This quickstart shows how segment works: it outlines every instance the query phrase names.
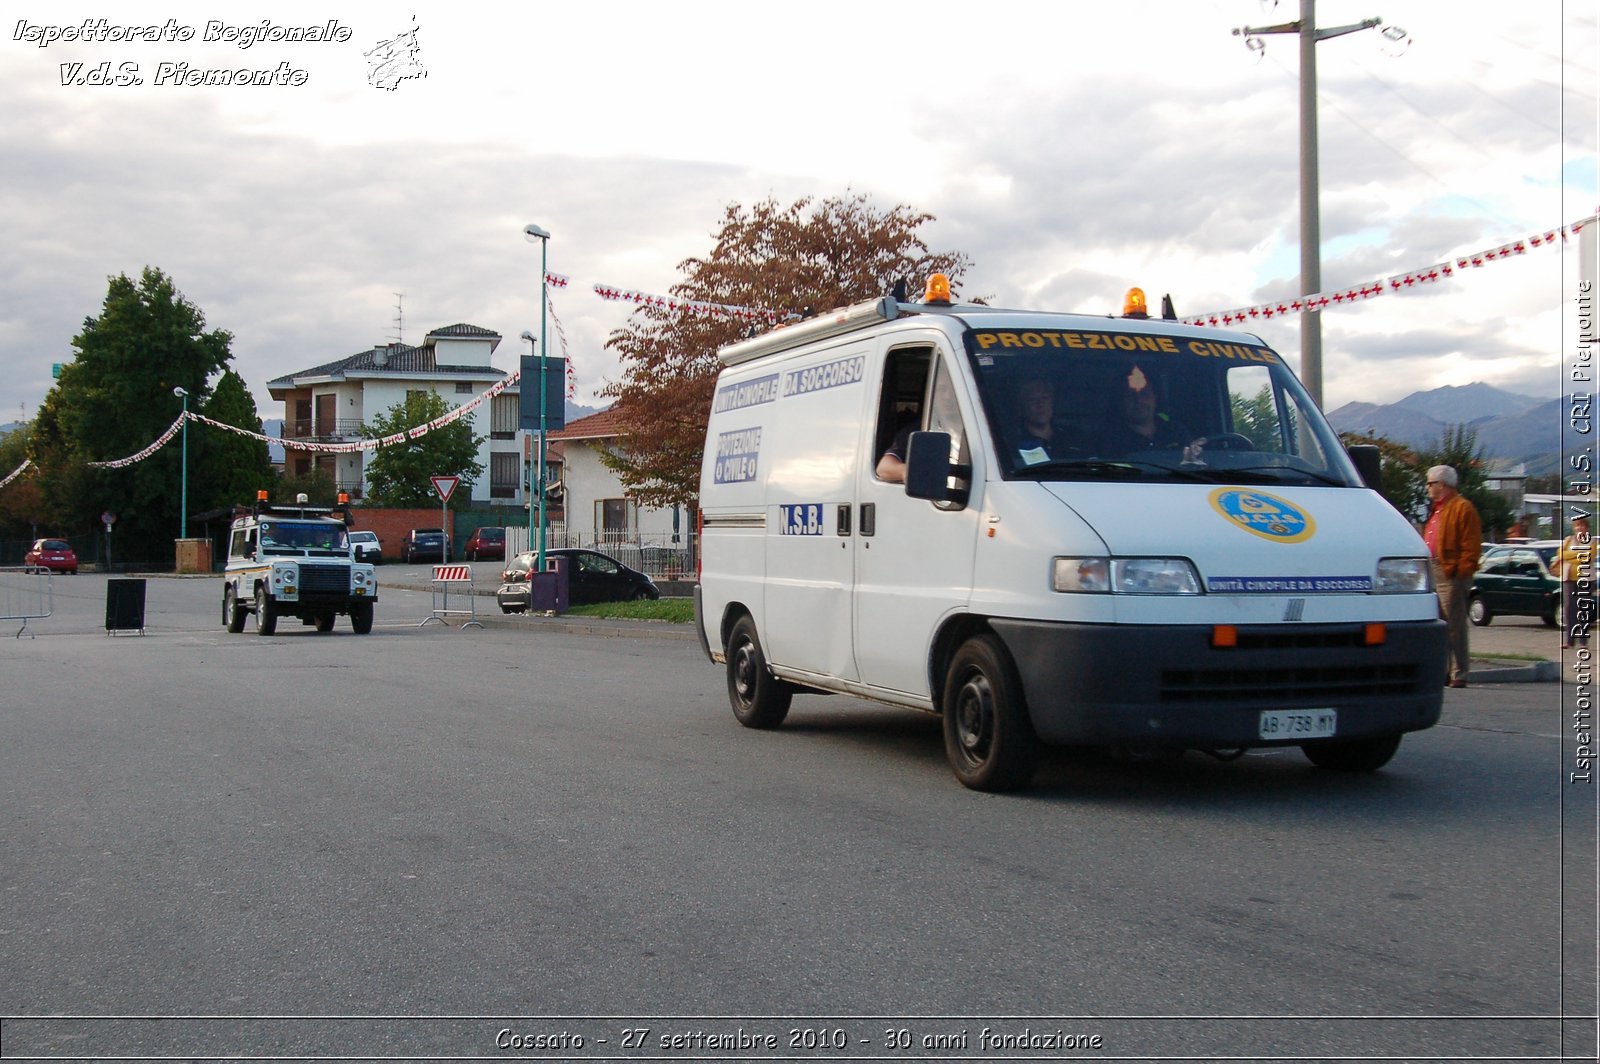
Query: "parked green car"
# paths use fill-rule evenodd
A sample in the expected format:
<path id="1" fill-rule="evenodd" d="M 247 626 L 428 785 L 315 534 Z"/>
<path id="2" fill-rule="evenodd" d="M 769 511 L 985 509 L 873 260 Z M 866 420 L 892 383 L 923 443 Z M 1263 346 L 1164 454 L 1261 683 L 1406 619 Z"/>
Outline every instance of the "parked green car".
<path id="1" fill-rule="evenodd" d="M 1485 549 L 1480 559 L 1480 566 L 1472 581 L 1468 612 L 1471 622 L 1478 626 L 1488 625 L 1496 615 L 1539 616 L 1547 626 L 1558 626 L 1562 619 L 1561 584 L 1549 568 L 1561 543 L 1557 541 L 1540 541 L 1532 543 L 1503 545 Z"/>

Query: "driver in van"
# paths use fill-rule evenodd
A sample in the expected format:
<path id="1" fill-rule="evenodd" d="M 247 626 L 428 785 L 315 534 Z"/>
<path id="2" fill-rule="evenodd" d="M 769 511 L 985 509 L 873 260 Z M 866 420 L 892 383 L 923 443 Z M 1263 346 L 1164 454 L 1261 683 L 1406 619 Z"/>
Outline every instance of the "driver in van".
<path id="1" fill-rule="evenodd" d="M 1079 449 L 1056 422 L 1054 414 L 1054 385 L 1047 378 L 1028 378 L 1023 380 L 1018 390 L 1018 401 L 1021 413 L 1022 430 L 1016 442 L 1018 456 L 1024 465 L 1032 465 L 1066 456 L 1067 452 Z"/>
<path id="2" fill-rule="evenodd" d="M 1151 449 L 1185 447 L 1194 437 L 1164 412 L 1159 412 L 1154 383 L 1141 365 L 1135 364 L 1129 372 L 1115 398 L 1112 417 L 1103 439 L 1106 449 L 1113 452 L 1123 452 Z"/>

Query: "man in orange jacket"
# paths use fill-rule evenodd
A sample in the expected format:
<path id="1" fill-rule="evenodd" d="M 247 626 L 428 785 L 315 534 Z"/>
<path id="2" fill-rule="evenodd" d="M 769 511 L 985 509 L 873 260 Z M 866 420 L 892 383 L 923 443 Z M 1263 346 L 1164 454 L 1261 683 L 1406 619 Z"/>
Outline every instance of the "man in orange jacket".
<path id="1" fill-rule="evenodd" d="M 1469 663 L 1467 608 L 1472 578 L 1476 571 L 1481 549 L 1481 521 L 1475 507 L 1457 491 L 1458 477 L 1455 468 L 1441 465 L 1429 468 L 1426 477 L 1426 488 L 1431 506 L 1424 529 L 1424 537 L 1431 554 L 1435 586 L 1440 600 L 1441 613 L 1449 629 L 1449 662 L 1448 687 L 1466 688 Z"/>
<path id="2" fill-rule="evenodd" d="M 1579 513 L 1570 518 L 1572 534 L 1563 540 L 1556 557 L 1556 575 L 1562 583 L 1563 607 L 1563 626 L 1562 649 L 1587 645 L 1590 628 L 1594 620 L 1595 547 L 1587 514 Z"/>

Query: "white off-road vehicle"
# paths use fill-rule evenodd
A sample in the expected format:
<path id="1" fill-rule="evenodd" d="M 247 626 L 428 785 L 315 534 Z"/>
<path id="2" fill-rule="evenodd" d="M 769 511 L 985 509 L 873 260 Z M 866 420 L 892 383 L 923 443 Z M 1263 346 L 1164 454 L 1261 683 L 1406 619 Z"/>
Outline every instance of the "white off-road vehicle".
<path id="1" fill-rule="evenodd" d="M 355 634 L 371 632 L 378 589 L 373 565 L 355 561 L 348 536 L 349 506 L 270 505 L 259 500 L 254 509 L 239 514 L 232 522 L 222 607 L 223 623 L 230 633 L 243 631 L 247 616 L 253 614 L 258 635 L 274 634 L 279 617 L 292 616 L 324 633 L 333 630 L 336 616 L 348 613 Z"/>

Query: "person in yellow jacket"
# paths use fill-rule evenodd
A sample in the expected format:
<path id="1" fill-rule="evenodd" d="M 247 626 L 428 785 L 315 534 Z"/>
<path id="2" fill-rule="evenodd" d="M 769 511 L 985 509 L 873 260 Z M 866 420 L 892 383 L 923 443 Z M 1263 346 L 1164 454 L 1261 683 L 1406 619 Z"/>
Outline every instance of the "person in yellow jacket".
<path id="1" fill-rule="evenodd" d="M 1469 668 L 1469 646 L 1467 609 L 1472 578 L 1477 569 L 1481 545 L 1481 522 L 1475 507 L 1457 491 L 1458 477 L 1453 466 L 1433 466 L 1426 473 L 1426 488 L 1431 505 L 1424 529 L 1424 538 L 1431 553 L 1435 587 L 1440 601 L 1441 615 L 1447 623 L 1449 638 L 1449 671 L 1447 685 L 1453 688 L 1466 688 Z"/>
<path id="2" fill-rule="evenodd" d="M 1564 539 L 1556 555 L 1555 575 L 1561 581 L 1564 610 L 1562 648 L 1566 649 L 1573 645 L 1587 645 L 1590 627 L 1594 620 L 1595 598 L 1595 547 L 1591 536 L 1589 516 L 1579 513 L 1571 518 L 1572 533 Z"/>

